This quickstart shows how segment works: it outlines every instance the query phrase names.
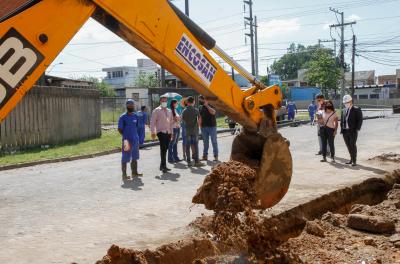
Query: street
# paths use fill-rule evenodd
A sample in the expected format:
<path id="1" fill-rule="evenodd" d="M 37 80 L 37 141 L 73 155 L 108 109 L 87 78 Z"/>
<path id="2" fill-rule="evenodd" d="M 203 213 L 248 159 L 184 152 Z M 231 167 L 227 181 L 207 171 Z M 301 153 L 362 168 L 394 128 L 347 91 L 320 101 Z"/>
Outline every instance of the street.
<path id="1" fill-rule="evenodd" d="M 145 175 L 126 184 L 122 183 L 120 173 L 120 153 L 96 158 L 24 168 L 0 172 L 0 259 L 0 263 L 93 263 L 104 255 L 111 244 L 140 249 L 153 248 L 167 242 L 178 240 L 191 232 L 187 225 L 203 213 L 212 214 L 201 206 L 191 205 L 191 199 L 214 163 L 209 161 L 206 167 L 188 169 L 183 162 L 175 165 L 169 165 L 172 169 L 171 173 L 163 175 L 158 171 L 159 163 L 159 148 L 158 146 L 140 151 L 139 168 Z M 391 117 L 384 119 L 366 120 L 359 136 L 359 166 L 354 168 L 343 164 L 349 157 L 341 136 L 337 136 L 337 164 L 320 164 L 320 156 L 315 156 L 317 149 L 316 127 L 306 125 L 280 129 L 281 133 L 290 140 L 294 166 L 294 172 L 289 192 L 280 203 L 271 210 L 276 213 L 342 187 L 357 183 L 370 177 L 378 177 L 395 165 L 379 164 L 367 159 L 383 153 L 394 152 L 400 150 L 399 117 Z M 219 137 L 220 159 L 224 161 L 228 160 L 233 136 L 224 134 Z"/>

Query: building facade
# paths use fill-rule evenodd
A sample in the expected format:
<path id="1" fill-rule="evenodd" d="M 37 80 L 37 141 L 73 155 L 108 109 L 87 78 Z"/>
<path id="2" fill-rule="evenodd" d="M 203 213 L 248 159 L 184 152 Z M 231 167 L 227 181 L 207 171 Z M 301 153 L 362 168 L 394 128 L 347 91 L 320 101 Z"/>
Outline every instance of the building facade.
<path id="1" fill-rule="evenodd" d="M 114 88 L 118 97 L 127 97 L 126 90 L 127 87 L 137 87 L 139 76 L 144 75 L 154 75 L 158 76 L 159 72 L 159 69 L 156 63 L 149 59 L 137 59 L 137 67 L 131 66 L 125 66 L 105 68 L 101 70 L 107 74 L 103 80 L 113 88 Z"/>

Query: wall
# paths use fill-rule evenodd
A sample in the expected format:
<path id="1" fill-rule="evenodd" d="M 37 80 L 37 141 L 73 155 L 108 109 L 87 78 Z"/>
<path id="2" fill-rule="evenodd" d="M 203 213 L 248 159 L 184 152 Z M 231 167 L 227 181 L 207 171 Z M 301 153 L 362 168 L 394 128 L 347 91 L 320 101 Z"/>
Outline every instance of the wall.
<path id="1" fill-rule="evenodd" d="M 321 92 L 319 88 L 313 87 L 291 87 L 290 89 L 291 99 L 295 101 L 302 100 L 308 100 L 310 101 L 314 99 L 316 95 L 320 94 Z"/>
<path id="2" fill-rule="evenodd" d="M 0 125 L 0 150 L 10 150 L 21 149 L 46 145 L 61 144 L 73 140 L 80 140 L 101 136 L 99 90 L 52 87 L 33 87 L 23 99 L 9 115 Z"/>

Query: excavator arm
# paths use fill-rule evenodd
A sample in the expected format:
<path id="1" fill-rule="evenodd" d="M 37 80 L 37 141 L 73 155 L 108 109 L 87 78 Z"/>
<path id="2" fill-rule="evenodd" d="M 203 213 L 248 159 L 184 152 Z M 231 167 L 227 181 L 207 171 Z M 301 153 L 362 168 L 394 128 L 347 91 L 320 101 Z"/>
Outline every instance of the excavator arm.
<path id="1" fill-rule="evenodd" d="M 274 110 L 280 106 L 281 92 L 278 86 L 265 87 L 220 49 L 209 35 L 183 14 L 167 0 L 31 0 L 19 9 L 9 14 L 0 21 L 0 123 L 23 97 L 87 20 L 92 17 L 100 23 L 185 82 L 199 93 L 204 95 L 216 109 L 243 125 L 247 134 L 243 135 L 235 140 L 232 152 L 232 158 L 244 156 L 262 161 L 265 145 L 269 136 L 276 133 Z M 269 155 L 268 168 L 264 168 L 265 174 L 260 185 L 265 186 L 259 191 L 265 208 L 273 205 L 279 201 L 287 191 L 291 176 L 291 159 L 287 144 L 283 141 Z M 214 59 L 206 49 L 212 50 L 251 82 L 253 87 L 243 91 Z M 274 166 L 273 157 L 282 162 L 284 154 L 285 165 L 281 169 L 285 173 L 279 173 L 279 168 L 274 170 L 275 176 L 268 178 Z M 270 147 L 274 144 L 267 143 Z"/>

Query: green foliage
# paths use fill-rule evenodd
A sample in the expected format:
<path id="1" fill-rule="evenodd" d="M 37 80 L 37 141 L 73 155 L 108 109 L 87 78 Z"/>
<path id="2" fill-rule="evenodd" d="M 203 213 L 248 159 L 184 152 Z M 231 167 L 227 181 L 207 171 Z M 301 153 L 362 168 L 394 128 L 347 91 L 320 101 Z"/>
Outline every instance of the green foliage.
<path id="1" fill-rule="evenodd" d="M 315 53 L 311 60 L 307 63 L 306 67 L 308 70 L 306 74 L 307 79 L 311 85 L 315 85 L 321 88 L 323 93 L 325 95 L 337 89 L 340 76 L 340 70 L 337 62 L 335 58 L 334 58 L 323 50 L 320 50 Z"/>
<path id="2" fill-rule="evenodd" d="M 150 88 L 158 87 L 159 86 L 159 82 L 157 76 L 154 74 L 139 74 L 136 84 L 137 87 Z"/>
<path id="3" fill-rule="evenodd" d="M 269 82 L 268 75 L 264 75 L 266 76 L 261 76 L 260 78 L 260 82 L 267 86 L 269 85 Z"/>
<path id="4" fill-rule="evenodd" d="M 94 88 L 98 89 L 100 92 L 100 96 L 103 97 L 115 97 L 116 95 L 116 94 L 113 88 L 102 80 L 101 81 L 97 78 L 92 76 L 86 76 L 79 78 L 79 80 L 91 82 L 93 83 Z"/>
<path id="5" fill-rule="evenodd" d="M 278 60 L 272 64 L 271 69 L 273 73 L 281 76 L 282 80 L 296 79 L 298 70 L 306 68 L 307 63 L 312 60 L 316 53 L 321 51 L 332 56 L 332 50 L 326 49 L 320 49 L 317 45 L 305 47 L 304 45 L 291 43 L 288 49 L 288 52 Z"/>

